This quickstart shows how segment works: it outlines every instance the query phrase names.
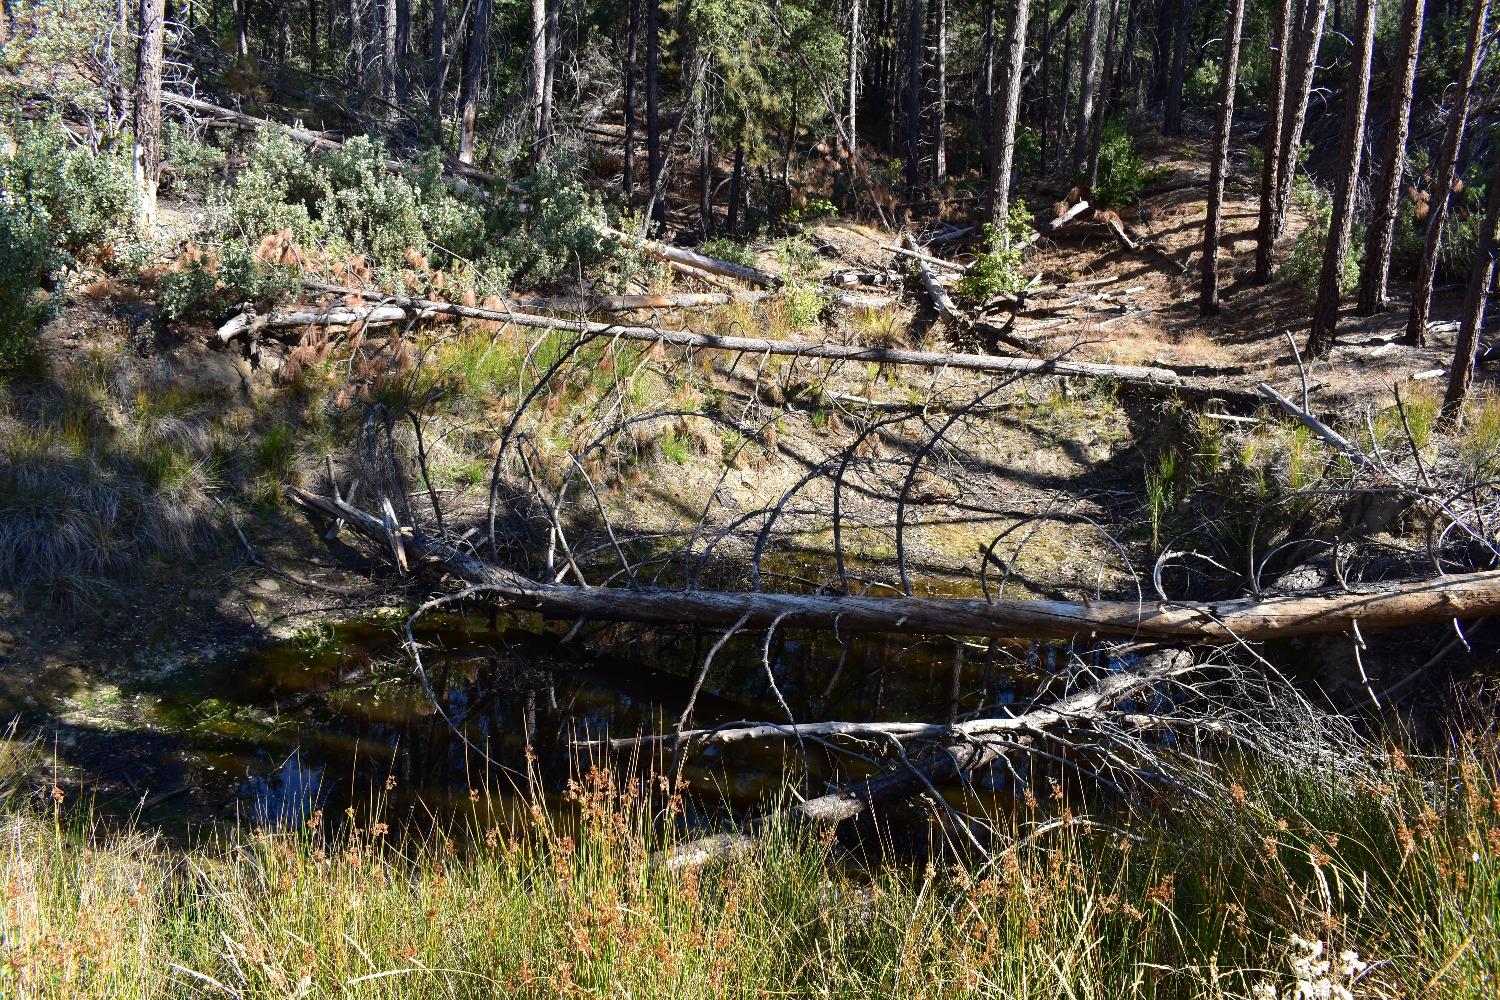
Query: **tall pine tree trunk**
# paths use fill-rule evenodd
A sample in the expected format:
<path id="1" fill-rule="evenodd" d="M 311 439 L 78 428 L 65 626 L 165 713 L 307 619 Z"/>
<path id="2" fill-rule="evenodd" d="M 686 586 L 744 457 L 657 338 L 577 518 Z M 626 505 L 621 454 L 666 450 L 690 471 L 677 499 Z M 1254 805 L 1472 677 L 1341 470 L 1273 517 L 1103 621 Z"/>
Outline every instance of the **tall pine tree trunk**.
<path id="1" fill-rule="evenodd" d="M 635 97 L 637 62 L 640 0 L 627 0 L 628 5 L 627 24 L 627 52 L 624 73 L 623 98 L 624 130 L 623 163 L 622 181 L 624 202 L 628 211 L 632 206 L 635 166 Z"/>
<path id="2" fill-rule="evenodd" d="M 857 115 L 860 75 L 860 26 L 861 0 L 849 0 L 849 26 L 847 46 L 847 92 L 846 101 L 848 154 L 851 160 L 857 158 L 858 140 L 858 126 Z"/>
<path id="3" fill-rule="evenodd" d="M 476 0 L 466 39 L 460 85 L 459 102 L 460 135 L 459 158 L 462 163 L 472 163 L 474 158 L 475 131 L 480 90 L 488 62 L 488 49 L 491 9 L 491 0 Z"/>
<path id="4" fill-rule="evenodd" d="M 530 32 L 528 50 L 529 74 L 527 80 L 531 130 L 532 150 L 534 155 L 538 154 L 544 143 L 543 132 L 544 101 L 546 70 L 547 0 L 530 0 Z"/>
<path id="5" fill-rule="evenodd" d="M 743 183 L 745 152 L 745 140 L 746 125 L 745 116 L 742 111 L 735 151 L 733 169 L 731 176 L 726 224 L 731 234 L 740 236 L 740 208 L 743 195 Z"/>
<path id="6" fill-rule="evenodd" d="M 445 33 L 446 29 L 446 0 L 432 0 L 431 53 L 430 57 L 431 69 L 428 98 L 429 112 L 435 122 L 441 124 L 443 95 L 447 66 Z"/>
<path id="7" fill-rule="evenodd" d="M 1171 67 L 1163 119 L 1163 133 L 1167 135 L 1178 135 L 1181 131 L 1181 116 L 1182 94 L 1186 70 L 1187 53 L 1191 43 L 1190 32 L 1195 0 L 1178 0 L 1178 16 L 1174 31 Z"/>
<path id="8" fill-rule="evenodd" d="M 1413 101 L 1413 92 L 1419 57 L 1426 0 L 1405 0 L 1402 13 L 1402 24 L 1398 50 L 1400 57 L 1399 70 L 1392 84 L 1391 107 L 1387 122 L 1379 175 L 1372 191 L 1373 204 L 1368 225 L 1356 313 L 1362 316 L 1374 315 L 1387 309 L 1387 282 L 1393 246 L 1396 217 Z"/>
<path id="9" fill-rule="evenodd" d="M 1232 0 L 1225 28 L 1219 97 L 1219 112 L 1215 131 L 1201 264 L 1200 314 L 1204 316 L 1216 315 L 1219 311 L 1219 244 L 1222 208 L 1234 111 L 1245 0 Z"/>
<path id="10" fill-rule="evenodd" d="M 1075 174 L 1086 177 L 1087 172 L 1089 143 L 1091 136 L 1093 112 L 1098 84 L 1098 47 L 1102 29 L 1104 0 L 1089 0 L 1086 15 L 1082 48 L 1079 108 L 1071 165 Z"/>
<path id="11" fill-rule="evenodd" d="M 919 181 L 918 166 L 920 148 L 919 143 L 921 111 L 920 102 L 922 57 L 922 0 L 910 0 L 910 20 L 908 42 L 908 71 L 906 113 L 906 149 L 907 161 L 905 165 L 906 201 L 910 203 L 916 199 Z"/>
<path id="12" fill-rule="evenodd" d="M 134 138 L 133 153 L 135 180 L 138 188 L 142 227 L 148 230 L 155 226 L 157 215 L 157 198 L 160 176 L 161 102 L 163 63 L 163 46 L 165 10 L 163 0 L 141 0 L 139 16 L 139 45 L 137 55 L 137 73 L 134 100 Z"/>
<path id="13" fill-rule="evenodd" d="M 1261 284 L 1270 280 L 1275 229 L 1274 215 L 1279 172 L 1278 165 L 1284 121 L 1284 99 L 1290 62 L 1289 46 L 1297 0 L 1274 0 L 1275 4 L 1270 39 L 1270 91 L 1267 107 L 1269 118 L 1264 131 L 1262 147 L 1262 168 L 1255 262 L 1255 280 Z"/>
<path id="14" fill-rule="evenodd" d="M 1476 75 L 1479 70 L 1490 0 L 1476 0 L 1457 94 L 1454 99 L 1435 177 L 1422 256 L 1417 268 L 1404 342 L 1410 345 L 1424 346 L 1439 251 L 1469 112 Z"/>
<path id="15" fill-rule="evenodd" d="M 651 190 L 651 218 L 647 220 L 648 231 L 653 225 L 659 230 L 665 228 L 665 208 L 662 199 L 656 197 L 656 184 L 661 172 L 661 142 L 659 108 L 659 71 L 660 49 L 659 0 L 645 0 L 647 13 L 646 34 L 647 52 L 646 69 L 647 129 L 648 175 Z"/>
<path id="16" fill-rule="evenodd" d="M 1009 213 L 1009 190 L 1014 157 L 1015 139 L 1020 113 L 1020 99 L 1030 7 L 1030 0 L 1015 0 L 1006 29 L 999 93 L 999 104 L 991 133 L 990 151 L 989 220 L 999 232 L 1005 232 Z"/>
<path id="17" fill-rule="evenodd" d="M 1109 112 L 1109 103 L 1112 97 L 1112 73 L 1119 26 L 1120 0 L 1111 0 L 1106 44 L 1099 78 L 1098 95 L 1093 108 L 1088 151 L 1085 186 L 1091 191 L 1097 183 L 1099 155 L 1104 124 Z"/>
<path id="18" fill-rule="evenodd" d="M 933 166 L 935 183 L 941 185 L 946 176 L 946 146 L 945 142 L 947 87 L 947 70 L 946 53 L 947 45 L 946 0 L 935 0 L 934 20 L 935 24 L 934 67 L 936 92 L 933 103 Z"/>
<path id="19" fill-rule="evenodd" d="M 546 20 L 544 46 L 545 70 L 543 79 L 541 125 L 537 155 L 539 160 L 545 160 L 550 153 L 554 132 L 554 93 L 561 32 L 560 16 L 562 0 L 549 0 Z"/>
<path id="20" fill-rule="evenodd" d="M 1492 165 L 1487 200 L 1486 216 L 1478 236 L 1452 365 L 1442 410 L 1442 421 L 1450 426 L 1458 420 L 1472 380 L 1478 337 L 1482 332 L 1489 289 L 1496 273 L 1497 228 L 1500 224 L 1500 157 L 1496 157 Z"/>
<path id="21" fill-rule="evenodd" d="M 1345 262 L 1348 253 L 1364 140 L 1378 0 L 1359 0 L 1356 13 L 1355 42 L 1346 88 L 1340 163 L 1341 169 L 1336 186 L 1316 303 L 1314 308 L 1308 350 L 1313 357 L 1326 357 L 1331 350 L 1336 330 Z"/>
<path id="22" fill-rule="evenodd" d="M 981 77 L 981 122 L 982 134 L 988 136 L 992 133 L 994 124 L 994 83 L 996 48 L 996 0 L 987 0 L 985 8 L 985 26 L 983 38 L 983 63 Z"/>
<path id="23" fill-rule="evenodd" d="M 699 89 L 697 112 L 698 141 L 699 199 L 700 233 L 706 240 L 714 235 L 714 224 L 712 208 L 713 187 L 712 154 L 712 128 L 710 87 L 706 75 Z"/>
<path id="24" fill-rule="evenodd" d="M 397 61 L 397 23 L 396 0 L 385 0 L 381 7 L 382 77 L 383 94 L 389 100 L 394 98 L 396 89 Z"/>
<path id="25" fill-rule="evenodd" d="M 1293 52 L 1283 104 L 1283 131 L 1277 162 L 1277 182 L 1269 243 L 1273 246 L 1285 230 L 1300 153 L 1302 136 L 1322 38 L 1328 0 L 1308 0 Z"/>
<path id="26" fill-rule="evenodd" d="M 394 20 L 395 30 L 395 59 L 394 63 L 395 83 L 395 98 L 399 106 L 404 106 L 409 96 L 408 52 L 410 45 L 411 21 L 410 0 L 395 0 Z"/>

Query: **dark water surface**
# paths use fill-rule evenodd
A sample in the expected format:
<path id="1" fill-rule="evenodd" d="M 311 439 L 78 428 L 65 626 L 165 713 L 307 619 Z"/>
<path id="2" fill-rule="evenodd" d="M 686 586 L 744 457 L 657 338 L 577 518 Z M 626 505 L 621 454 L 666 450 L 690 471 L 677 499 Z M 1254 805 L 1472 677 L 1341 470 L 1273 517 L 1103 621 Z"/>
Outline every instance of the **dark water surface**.
<path id="1" fill-rule="evenodd" d="M 150 712 L 155 729 L 175 739 L 191 764 L 194 800 L 214 814 L 234 813 L 259 825 L 298 823 L 317 808 L 332 811 L 386 797 L 385 814 L 396 821 L 443 821 L 515 806 L 520 791 L 556 802 L 568 779 L 596 762 L 628 756 L 580 746 L 580 741 L 671 731 L 687 702 L 704 658 L 720 632 L 621 625 L 584 630 L 564 643 L 561 630 L 509 620 L 498 628 L 480 617 L 428 618 L 418 633 L 428 685 L 424 686 L 403 647 L 400 621 L 353 622 L 195 669 L 159 693 Z M 752 632 L 732 639 L 718 653 L 694 706 L 693 725 L 703 727 L 735 720 L 826 720 L 937 720 L 1013 701 L 1039 650 L 892 637 L 859 637 L 841 645 L 834 637 L 800 632 Z M 790 743 L 696 750 L 684 765 L 697 808 L 713 812 L 750 809 L 784 793 L 787 783 L 815 795 L 849 773 L 821 747 Z M 665 766 L 660 748 L 635 765 L 638 776 Z"/>

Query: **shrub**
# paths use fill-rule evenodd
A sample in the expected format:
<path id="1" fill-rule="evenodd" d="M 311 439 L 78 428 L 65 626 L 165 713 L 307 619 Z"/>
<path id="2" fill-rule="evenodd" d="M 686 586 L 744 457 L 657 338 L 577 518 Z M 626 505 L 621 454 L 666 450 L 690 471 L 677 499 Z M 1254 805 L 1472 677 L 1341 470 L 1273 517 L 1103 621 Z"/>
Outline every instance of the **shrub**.
<path id="1" fill-rule="evenodd" d="M 202 140 L 174 120 L 168 120 L 163 125 L 163 159 L 171 169 L 165 172 L 163 187 L 175 190 L 185 190 L 193 186 L 204 187 L 224 165 L 226 158 L 223 150 Z"/>
<path id="2" fill-rule="evenodd" d="M 1277 274 L 1281 280 L 1296 287 L 1309 298 L 1315 297 L 1321 278 L 1323 259 L 1328 238 L 1332 207 L 1331 200 L 1321 191 L 1299 182 L 1294 198 L 1301 209 L 1311 215 L 1308 223 L 1295 238 L 1287 255 L 1278 267 Z M 1357 286 L 1364 248 L 1364 225 L 1356 224 L 1352 229 L 1348 252 L 1345 256 L 1340 277 L 1340 293 L 1348 293 Z"/>
<path id="3" fill-rule="evenodd" d="M 809 280 L 817 266 L 818 256 L 812 246 L 800 237 L 794 236 L 781 241 L 774 252 L 783 278 L 782 300 L 787 326 L 794 330 L 808 327 L 816 322 L 826 307 L 827 301 L 822 288 Z"/>
<path id="4" fill-rule="evenodd" d="M 191 320 L 201 319 L 218 320 L 246 301 L 266 304 L 295 295 L 300 287 L 295 273 L 287 267 L 259 263 L 249 246 L 230 242 L 214 253 L 198 256 L 181 269 L 165 273 L 156 280 L 157 301 L 162 314 L 170 319 Z"/>
<path id="5" fill-rule="evenodd" d="M 1022 269 L 1024 263 L 1021 243 L 1031 231 L 1030 212 L 1023 204 L 1013 205 L 1004 233 L 986 223 L 982 231 L 986 249 L 980 253 L 955 288 L 961 295 L 977 300 L 986 301 L 1001 293 L 1019 292 L 1027 284 Z"/>
<path id="6" fill-rule="evenodd" d="M 58 261 L 52 246 L 51 234 L 34 219 L 7 202 L 0 201 L 0 371 L 16 366 L 29 357 L 36 328 L 46 318 L 47 308 L 39 299 L 39 293 L 54 280 Z"/>
<path id="7" fill-rule="evenodd" d="M 1103 128 L 1100 144 L 1097 181 L 1093 189 L 1091 203 L 1100 208 L 1115 207 L 1134 203 L 1142 189 L 1160 180 L 1171 171 L 1158 168 L 1149 170 L 1134 148 L 1130 135 L 1119 121 L 1111 120 Z"/>
<path id="8" fill-rule="evenodd" d="M 757 266 L 755 253 L 749 245 L 724 236 L 716 236 L 706 240 L 701 249 L 705 255 L 728 262 L 747 267 Z"/>
<path id="9" fill-rule="evenodd" d="M 600 199 L 581 182 L 562 169 L 547 167 L 530 174 L 521 184 L 525 196 L 505 199 L 494 206 L 485 221 L 486 232 L 506 234 L 503 240 L 486 240 L 486 251 L 478 264 L 491 281 L 509 287 L 526 287 L 554 281 L 576 271 L 593 269 L 607 262 L 615 252 L 615 244 L 600 233 L 606 220 Z"/>
<path id="10" fill-rule="evenodd" d="M 70 144 L 59 119 L 36 123 L 23 123 L 14 130 L 15 151 L 11 160 L 0 168 L 0 188 L 14 207 L 50 232 L 57 247 L 75 260 L 98 250 L 111 235 L 130 226 L 135 217 L 137 198 L 130 168 L 123 156 L 102 152 L 97 154 Z"/>

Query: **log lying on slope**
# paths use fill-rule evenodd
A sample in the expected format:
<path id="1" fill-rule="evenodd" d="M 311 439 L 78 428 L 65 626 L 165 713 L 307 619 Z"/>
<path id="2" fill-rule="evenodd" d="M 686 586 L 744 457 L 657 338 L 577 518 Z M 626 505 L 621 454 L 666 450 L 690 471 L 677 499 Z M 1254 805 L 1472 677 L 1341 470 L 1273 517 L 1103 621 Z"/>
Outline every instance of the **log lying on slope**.
<path id="1" fill-rule="evenodd" d="M 704 293 L 595 295 L 585 296 L 564 296 L 518 299 L 515 305 L 523 309 L 570 313 L 619 312 L 646 310 L 698 309 L 737 303 L 753 304 L 773 298 L 779 293 L 764 290 L 752 291 Z M 895 304 L 890 297 L 855 293 L 834 292 L 830 296 L 837 304 L 850 308 L 890 308 Z"/>
<path id="2" fill-rule="evenodd" d="M 562 586 L 539 583 L 455 549 L 414 530 L 402 528 L 399 535 L 405 551 L 419 562 L 433 563 L 516 610 L 533 611 L 550 618 L 755 628 L 772 626 L 875 633 L 1054 639 L 1106 637 L 1202 644 L 1217 644 L 1348 631 L 1357 622 L 1361 630 L 1500 616 L 1500 570 L 1384 584 L 1359 590 L 1204 603 L 1098 601 L 1078 603 L 1048 600 L 918 598 Z M 379 518 L 342 501 L 293 490 L 293 498 L 331 518 L 340 518 L 368 537 L 389 545 L 393 530 Z"/>
<path id="3" fill-rule="evenodd" d="M 605 227 L 601 227 L 600 232 L 636 250 L 659 259 L 684 265 L 767 288 L 778 288 L 782 282 L 777 276 L 756 268 L 724 261 L 688 250 Z"/>
<path id="4" fill-rule="evenodd" d="M 466 306 L 430 300 L 361 291 L 309 281 L 306 286 L 316 291 L 368 297 L 381 303 L 380 309 L 408 309 L 407 319 L 447 315 L 537 328 L 567 331 L 618 339 L 645 341 L 679 347 L 870 363 L 946 368 L 1005 374 L 1024 374 L 1102 378 L 1174 388 L 1187 386 L 1185 379 L 1168 369 L 970 354 L 937 352 L 704 334 L 689 331 L 577 321 L 528 313 Z M 303 329 L 315 325 L 344 325 L 350 313 L 340 306 L 325 311 L 299 310 L 271 313 L 261 317 L 237 316 L 220 327 L 217 337 L 225 343 L 257 326 L 262 330 Z"/>

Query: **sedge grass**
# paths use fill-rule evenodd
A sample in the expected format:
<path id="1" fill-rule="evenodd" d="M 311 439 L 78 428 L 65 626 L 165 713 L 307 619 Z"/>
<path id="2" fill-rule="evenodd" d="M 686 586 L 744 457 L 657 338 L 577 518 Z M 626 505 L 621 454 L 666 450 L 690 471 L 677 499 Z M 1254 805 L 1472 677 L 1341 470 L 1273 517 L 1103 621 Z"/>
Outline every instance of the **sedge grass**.
<path id="1" fill-rule="evenodd" d="M 1388 755 L 1370 777 L 1322 773 L 1266 776 L 1246 766 L 1214 819 L 1135 822 L 1126 831 L 1087 822 L 1058 797 L 1021 806 L 991 857 L 907 859 L 842 853 L 828 834 L 775 828 L 754 855 L 699 872 L 668 873 L 652 857 L 671 840 L 678 799 L 623 793 L 607 773 L 594 770 L 573 785 L 566 815 L 523 807 L 514 821 L 397 837 L 380 819 L 380 804 L 336 818 L 315 814 L 293 830 L 231 829 L 184 849 L 137 825 L 119 828 L 50 798 L 8 798 L 1 814 L 0 997 L 723 997 L 727 996 L 1272 997 L 1492 996 L 1500 966 L 1500 792 L 1492 749 L 1469 743 L 1443 762 Z M 1356 977 L 1316 964 L 1304 947 L 1369 963 Z"/>

